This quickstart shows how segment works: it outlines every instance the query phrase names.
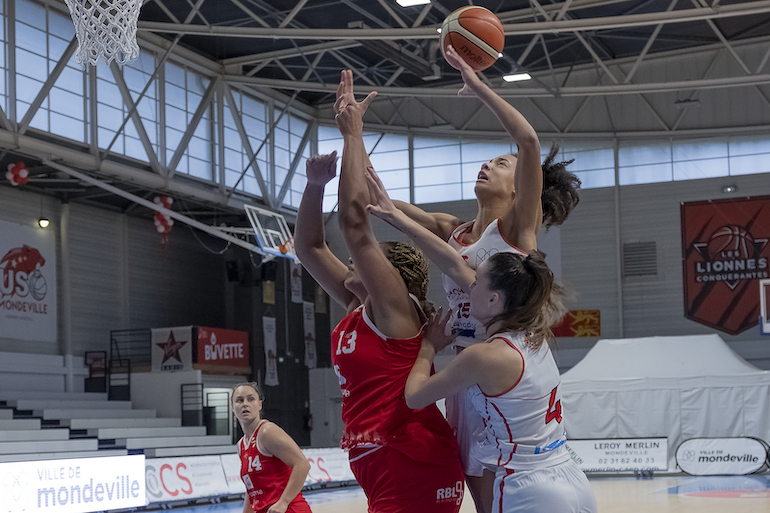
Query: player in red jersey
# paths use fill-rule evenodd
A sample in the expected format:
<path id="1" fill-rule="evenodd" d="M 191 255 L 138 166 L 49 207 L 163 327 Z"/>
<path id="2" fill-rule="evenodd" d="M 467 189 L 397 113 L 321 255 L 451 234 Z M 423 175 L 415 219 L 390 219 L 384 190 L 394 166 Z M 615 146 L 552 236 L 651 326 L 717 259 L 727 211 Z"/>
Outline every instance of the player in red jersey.
<path id="1" fill-rule="evenodd" d="M 307 161 L 307 184 L 298 213 L 295 231 L 295 247 L 302 263 L 329 295 L 345 307 L 348 313 L 335 329 L 332 338 L 332 361 L 342 389 L 342 416 L 345 426 L 341 446 L 349 451 L 351 469 L 367 495 L 371 513 L 458 513 L 464 490 L 463 475 L 456 439 L 435 405 L 412 411 L 405 404 L 403 387 L 420 348 L 423 326 L 426 319 L 427 263 L 421 253 L 406 244 L 394 243 L 378 244 L 371 231 L 365 206 L 369 201 L 365 173 L 368 160 L 362 138 L 362 116 L 372 96 L 359 103 L 353 98 L 352 73 L 345 69 L 338 91 L 338 123 L 345 142 L 339 192 L 340 226 L 351 256 L 351 263 L 347 266 L 334 256 L 324 241 L 322 202 L 324 185 L 336 174 L 336 154 L 312 158 Z"/>
<path id="2" fill-rule="evenodd" d="M 312 513 L 301 492 L 304 483 L 310 469 L 309 463 L 294 440 L 282 429 L 273 423 L 261 418 L 262 394 L 257 384 L 251 382 L 240 384 L 233 388 L 231 406 L 244 434 L 237 444 L 238 452 L 241 459 L 241 476 L 247 491 L 244 503 L 243 513 Z"/>

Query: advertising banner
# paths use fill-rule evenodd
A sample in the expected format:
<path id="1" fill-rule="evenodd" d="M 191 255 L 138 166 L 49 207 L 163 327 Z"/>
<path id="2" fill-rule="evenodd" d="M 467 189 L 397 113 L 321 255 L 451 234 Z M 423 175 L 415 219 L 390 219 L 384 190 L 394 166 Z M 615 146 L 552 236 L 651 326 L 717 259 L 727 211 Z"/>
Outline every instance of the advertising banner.
<path id="1" fill-rule="evenodd" d="M 292 303 L 303 303 L 302 278 L 302 266 L 297 262 L 289 262 L 290 274 L 290 279 L 291 299 Z"/>
<path id="2" fill-rule="evenodd" d="M 192 333 L 192 326 L 152 329 L 152 340 L 151 347 L 152 371 L 169 371 L 192 370 L 193 361 L 192 360 L 192 342 L 193 338 Z"/>
<path id="3" fill-rule="evenodd" d="M 305 301 L 303 304 L 303 317 L 305 349 L 305 356 L 304 363 L 309 368 L 315 368 L 317 364 L 316 339 L 314 302 Z"/>
<path id="4" fill-rule="evenodd" d="M 667 438 L 636 438 L 628 439 L 568 440 L 565 444 L 573 459 L 584 472 L 607 472 L 645 470 L 656 470 L 663 471 L 667 470 L 668 450 L 668 443 Z"/>
<path id="5" fill-rule="evenodd" d="M 222 374 L 250 374 L 249 357 L 249 336 L 247 332 L 198 326 L 197 331 L 197 344 L 195 368 L 207 372 Z"/>
<path id="6" fill-rule="evenodd" d="M 277 358 L 276 323 L 275 317 L 262 317 L 263 331 L 263 340 L 264 346 L 266 367 L 264 384 L 267 386 L 277 386 L 279 383 L 278 377 Z"/>
<path id="7" fill-rule="evenodd" d="M 703 476 L 708 475 L 742 475 L 754 473 L 764 466 L 767 452 L 767 448 L 760 440 L 752 438 L 695 438 L 684 441 L 676 450 L 676 459 L 678 466 L 685 472 L 691 475 Z"/>
<path id="8" fill-rule="evenodd" d="M 597 337 L 601 336 L 601 321 L 600 310 L 569 310 L 558 323 L 551 327 L 554 336 L 559 337 Z"/>
<path id="9" fill-rule="evenodd" d="M 159 458 L 147 459 L 145 463 L 147 498 L 149 502 L 160 502 L 175 501 L 225 495 L 229 493 L 219 454 L 210 456 L 196 456 L 172 458 Z"/>
<path id="10" fill-rule="evenodd" d="M 690 202 L 681 204 L 682 242 L 685 314 L 686 318 L 732 335 L 737 335 L 758 324 L 759 312 L 759 280 L 770 277 L 768 262 L 770 258 L 770 196 L 748 198 Z"/>
<path id="11" fill-rule="evenodd" d="M 7 338 L 55 343 L 57 339 L 57 307 L 55 235 L 54 230 L 46 230 L 18 224 L 0 221 L 0 337 Z"/>
<path id="12" fill-rule="evenodd" d="M 0 463 L 0 513 L 11 513 L 53 511 L 60 513 L 83 513 L 146 506 L 144 455 L 124 456 Z"/>

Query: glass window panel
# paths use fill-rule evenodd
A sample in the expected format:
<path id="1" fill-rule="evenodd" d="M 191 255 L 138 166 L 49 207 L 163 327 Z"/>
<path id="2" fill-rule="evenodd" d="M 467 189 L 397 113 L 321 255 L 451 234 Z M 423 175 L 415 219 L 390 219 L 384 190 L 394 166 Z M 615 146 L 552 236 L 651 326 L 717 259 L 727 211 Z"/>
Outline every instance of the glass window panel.
<path id="1" fill-rule="evenodd" d="M 409 157 L 408 150 L 402 151 L 393 151 L 385 153 L 375 153 L 371 155 L 370 159 L 373 165 L 378 172 L 390 170 L 403 169 L 409 169 Z"/>
<path id="2" fill-rule="evenodd" d="M 69 44 L 69 40 L 65 40 L 57 37 L 48 37 L 48 52 L 47 56 L 52 60 L 49 63 L 49 71 L 53 70 L 58 60 L 60 60 L 64 54 Z"/>
<path id="3" fill-rule="evenodd" d="M 84 115 L 84 105 L 82 97 L 54 86 L 49 93 L 49 98 L 53 107 L 52 110 L 69 116 L 83 119 Z"/>
<path id="4" fill-rule="evenodd" d="M 414 195 L 415 195 L 415 204 L 421 204 L 448 201 L 458 200 L 462 199 L 462 187 L 460 183 L 449 184 L 421 187 L 415 187 Z"/>
<path id="5" fill-rule="evenodd" d="M 146 85 L 150 76 L 141 71 L 129 66 L 124 66 L 123 71 L 123 76 L 126 83 L 130 90 L 136 94 L 132 96 L 136 99 Z M 151 85 L 147 92 L 150 93 L 153 88 Z"/>
<path id="6" fill-rule="evenodd" d="M 728 155 L 727 138 L 710 138 L 705 139 L 682 141 L 674 141 L 672 145 L 673 155 L 674 161 L 693 160 L 725 157 Z"/>
<path id="7" fill-rule="evenodd" d="M 150 120 L 154 123 L 157 118 L 156 115 L 157 111 L 156 108 L 157 106 L 156 101 L 150 98 L 144 97 L 139 103 L 136 109 L 140 116 L 141 117 L 147 120 Z"/>
<path id="8" fill-rule="evenodd" d="M 636 166 L 644 164 L 657 164 L 671 161 L 670 144 L 667 142 L 623 142 L 619 149 L 619 163 L 620 167 L 631 166 Z"/>
<path id="9" fill-rule="evenodd" d="M 462 200 L 476 199 L 475 192 L 475 182 L 464 182 L 462 185 Z"/>
<path id="10" fill-rule="evenodd" d="M 132 137 L 125 137 L 125 155 L 135 158 L 142 161 L 148 161 L 147 154 L 140 140 Z"/>
<path id="11" fill-rule="evenodd" d="M 318 141 L 336 140 L 341 139 L 340 133 L 336 126 L 330 126 L 318 125 Z"/>
<path id="12" fill-rule="evenodd" d="M 68 41 L 72 39 L 75 35 L 75 29 L 71 17 L 60 15 L 50 11 L 48 19 L 48 24 L 49 32 L 54 35 Z"/>
<path id="13" fill-rule="evenodd" d="M 414 180 L 415 188 L 428 185 L 450 184 L 454 182 L 461 183 L 461 167 L 459 164 L 451 165 L 438 166 L 415 168 L 414 175 Z M 458 187 L 457 198 L 452 199 L 459 199 L 460 190 Z"/>
<path id="14" fill-rule="evenodd" d="M 242 120 L 244 128 L 247 134 L 251 137 L 255 138 L 260 141 L 264 139 L 266 134 L 266 130 L 264 121 L 258 119 L 248 115 L 242 115 Z"/>
<path id="15" fill-rule="evenodd" d="M 274 143 L 277 147 L 288 150 L 289 148 L 289 134 L 287 131 L 280 129 L 275 129 L 273 133 Z"/>
<path id="16" fill-rule="evenodd" d="M 30 123 L 30 127 L 45 131 L 49 131 L 48 116 L 48 110 L 38 110 L 38 112 L 34 115 L 32 120 Z M 19 110 L 19 112 L 26 112 L 30 106 L 27 104 L 22 104 L 21 102 L 17 102 L 17 107 Z M 22 111 L 21 105 L 25 105 Z"/>
<path id="17" fill-rule="evenodd" d="M 172 128 L 179 130 L 185 130 L 187 125 L 187 114 L 185 111 L 166 105 L 166 124 L 169 129 Z"/>
<path id="18" fill-rule="evenodd" d="M 37 55 L 21 49 L 17 48 L 16 53 L 16 60 L 17 73 L 20 74 L 43 81 L 48 78 L 47 58 Z"/>
<path id="19" fill-rule="evenodd" d="M 381 152 L 398 151 L 403 150 L 408 151 L 408 138 L 406 135 L 394 134 L 386 134 L 380 141 L 376 148 L 376 152 Z M 339 131 L 337 131 L 337 136 L 339 139 Z"/>
<path id="20" fill-rule="evenodd" d="M 165 102 L 167 106 L 172 106 L 176 107 L 180 109 L 186 109 L 186 97 L 184 89 L 167 81 L 166 83 L 165 96 Z"/>
<path id="21" fill-rule="evenodd" d="M 428 147 L 414 150 L 414 165 L 415 169 L 425 166 L 435 166 L 449 164 L 459 164 L 461 160 L 460 157 L 460 147 L 458 143 L 452 146 L 434 147 Z"/>
<path id="22" fill-rule="evenodd" d="M 23 76 L 17 75 L 16 79 L 17 93 L 17 99 L 28 104 L 32 102 L 42 87 L 42 83 L 36 80 L 28 78 Z M 20 117 L 22 112 L 26 112 L 26 107 L 23 111 L 19 111 Z"/>
<path id="23" fill-rule="evenodd" d="M 185 71 L 182 67 L 169 62 L 167 62 L 165 66 L 165 79 L 167 83 L 171 84 L 175 84 L 183 88 L 186 82 Z"/>
<path id="24" fill-rule="evenodd" d="M 477 162 L 464 162 L 461 167 L 461 171 L 462 181 L 470 184 L 475 187 L 475 183 L 482 166 L 486 161 L 481 161 Z"/>
<path id="25" fill-rule="evenodd" d="M 44 20 L 46 15 L 45 9 L 38 5 L 28 1 L 16 1 L 16 16 L 17 20 L 32 24 L 39 24 L 40 20 Z"/>
<path id="26" fill-rule="evenodd" d="M 303 120 L 296 117 L 291 117 L 290 122 L 291 133 L 298 136 L 302 137 L 307 129 L 308 123 Z"/>
<path id="27" fill-rule="evenodd" d="M 602 187 L 613 187 L 615 184 L 615 178 L 614 169 L 606 169 L 604 170 L 580 171 L 575 173 L 581 181 L 581 189 L 597 188 Z"/>
<path id="28" fill-rule="evenodd" d="M 687 180 L 723 176 L 728 176 L 728 158 L 720 158 L 700 160 L 673 162 L 674 180 Z"/>
<path id="29" fill-rule="evenodd" d="M 210 81 L 206 78 L 194 72 L 187 70 L 187 85 L 188 89 L 193 95 L 198 97 L 202 96 L 208 86 Z M 193 103 L 196 105 L 200 100 Z"/>
<path id="30" fill-rule="evenodd" d="M 196 111 L 203 97 L 197 93 L 193 93 L 188 90 L 187 93 L 187 108 L 188 112 L 192 113 Z"/>
<path id="31" fill-rule="evenodd" d="M 729 143 L 729 152 L 731 157 L 737 155 L 745 155 L 762 154 L 770 152 L 770 139 L 766 136 L 735 136 L 730 138 Z"/>
<path id="32" fill-rule="evenodd" d="M 236 130 L 229 128 L 224 128 L 224 142 L 226 148 L 237 149 L 241 149 L 242 145 L 242 141 L 240 135 Z"/>
<path id="33" fill-rule="evenodd" d="M 177 165 L 175 169 L 175 171 L 179 173 L 188 174 L 189 170 L 189 165 L 187 156 L 183 156 Z"/>
<path id="34" fill-rule="evenodd" d="M 754 155 L 745 155 L 730 157 L 730 175 L 739 175 L 754 174 L 770 172 L 770 155 L 766 154 L 756 154 Z"/>
<path id="35" fill-rule="evenodd" d="M 102 103 L 98 103 L 97 106 L 98 126 L 109 129 L 113 133 L 118 130 L 123 120 L 123 115 L 122 111 Z M 100 141 L 100 143 L 108 144 L 112 137 L 106 141 Z"/>
<path id="36" fill-rule="evenodd" d="M 445 146 L 449 146 L 458 145 L 459 141 L 455 139 L 441 138 L 415 137 L 413 140 L 413 146 L 415 149 L 422 148 L 429 148 Z"/>
<path id="37" fill-rule="evenodd" d="M 463 142 L 461 146 L 462 162 L 486 162 L 498 156 L 511 154 L 511 144 L 508 142 L 501 141 L 499 142 Z"/>
<path id="38" fill-rule="evenodd" d="M 261 196 L 261 192 L 256 178 L 252 175 L 247 175 L 243 177 L 241 188 L 242 186 L 243 191 L 257 196 Z"/>
<path id="39" fill-rule="evenodd" d="M 118 88 L 114 83 L 107 82 L 103 80 L 99 80 L 97 83 L 97 97 L 99 102 L 105 104 L 112 106 L 122 106 L 123 104 L 122 97 Z"/>
<path id="40" fill-rule="evenodd" d="M 166 146 L 169 152 L 173 155 L 181 141 L 183 134 L 183 132 L 170 128 L 166 132 Z"/>
<path id="41" fill-rule="evenodd" d="M 408 188 L 409 184 L 409 171 L 407 170 L 383 172 L 378 172 L 377 174 L 385 187 L 388 191 L 406 187 Z"/>
<path id="42" fill-rule="evenodd" d="M 225 171 L 225 185 L 228 187 L 233 187 L 238 180 L 241 174 L 240 172 L 227 169 Z"/>
<path id="43" fill-rule="evenodd" d="M 628 166 L 620 169 L 620 185 L 625 185 L 651 183 L 668 181 L 672 181 L 672 173 L 671 162 L 666 163 L 660 164 L 637 166 Z"/>
<path id="44" fill-rule="evenodd" d="M 83 95 L 83 84 L 84 72 L 73 68 L 67 65 L 59 77 L 56 82 L 56 87 L 60 87 L 71 92 L 78 94 L 81 96 Z"/>
<path id="45" fill-rule="evenodd" d="M 211 160 L 211 147 L 209 141 L 197 137 L 193 137 L 190 142 L 188 149 L 188 154 L 192 157 L 210 162 Z"/>
<path id="46" fill-rule="evenodd" d="M 23 23 L 16 23 L 16 41 L 17 49 L 24 49 L 35 52 L 36 54 L 46 56 L 46 46 L 40 42 L 46 41 L 47 37 L 45 31 Z M 40 19 L 45 19 L 44 17 Z"/>
<path id="47" fill-rule="evenodd" d="M 317 145 L 319 154 L 329 154 L 335 150 L 338 152 L 338 156 L 341 156 L 342 148 L 342 138 L 338 139 L 324 140 L 319 140 Z"/>
<path id="48" fill-rule="evenodd" d="M 410 196 L 408 188 L 403 188 L 399 189 L 395 189 L 388 191 L 391 198 L 395 200 L 403 201 L 407 203 L 410 201 Z"/>
<path id="49" fill-rule="evenodd" d="M 333 196 L 324 196 L 322 205 L 322 209 L 324 213 L 328 213 L 337 210 L 336 206 L 337 204 L 337 195 Z"/>
<path id="50" fill-rule="evenodd" d="M 84 123 L 81 118 L 78 119 L 62 115 L 52 112 L 50 115 L 50 129 L 52 133 L 68 138 L 80 141 L 83 141 L 85 137 L 84 128 Z"/>
<path id="51" fill-rule="evenodd" d="M 281 167 L 276 166 L 275 171 L 275 179 L 277 186 L 276 194 L 277 194 L 285 181 L 288 174 L 288 169 Z"/>
<path id="52" fill-rule="evenodd" d="M 572 172 L 583 171 L 588 171 L 598 169 L 605 169 L 609 168 L 614 170 L 614 149 L 596 149 L 598 150 L 580 151 L 565 151 L 563 156 L 557 156 L 557 160 L 565 160 L 576 159 L 568 166 L 568 170 Z"/>
<path id="53" fill-rule="evenodd" d="M 98 143 L 99 147 L 104 148 L 111 142 L 115 135 L 115 131 L 106 129 L 100 126 L 98 129 Z M 119 137 L 113 145 L 111 151 L 118 153 L 123 153 L 124 146 L 123 143 L 123 138 Z"/>
<path id="54" fill-rule="evenodd" d="M 211 124 L 209 119 L 202 117 L 195 129 L 193 133 L 195 137 L 208 141 L 211 137 Z"/>
<path id="55" fill-rule="evenodd" d="M 189 164 L 189 174 L 193 176 L 207 180 L 212 180 L 212 168 L 211 163 L 206 161 L 191 157 L 188 162 Z"/>
<path id="56" fill-rule="evenodd" d="M 233 149 L 226 148 L 224 154 L 225 152 L 225 166 L 226 168 L 240 172 L 244 165 L 242 155 L 240 152 L 232 150 Z"/>
<path id="57" fill-rule="evenodd" d="M 277 147 L 274 149 L 275 161 L 275 166 L 278 167 L 288 168 L 291 161 L 291 157 L 288 151 Z"/>
<path id="58" fill-rule="evenodd" d="M 128 137 L 139 138 L 139 135 L 133 120 L 131 118 L 125 125 L 123 129 L 123 134 Z"/>

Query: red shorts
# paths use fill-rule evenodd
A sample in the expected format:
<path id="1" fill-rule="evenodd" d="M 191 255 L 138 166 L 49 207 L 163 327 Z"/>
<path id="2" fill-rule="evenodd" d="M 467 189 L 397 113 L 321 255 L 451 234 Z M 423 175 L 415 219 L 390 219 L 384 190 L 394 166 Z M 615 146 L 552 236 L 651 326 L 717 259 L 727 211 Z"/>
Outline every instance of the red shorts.
<path id="1" fill-rule="evenodd" d="M 312 513 L 312 511 L 301 492 L 289 505 L 285 513 Z M 267 511 L 272 504 L 267 504 L 258 510 L 253 510 L 257 513 L 263 513 Z"/>
<path id="2" fill-rule="evenodd" d="M 355 449 L 350 451 L 351 469 L 368 498 L 368 512 L 373 513 L 459 513 L 464 491 L 464 474 L 459 458 L 454 464 L 438 463 L 428 463 L 415 460 L 397 451 L 387 447 L 383 447 L 358 459 L 355 459 L 373 449 Z"/>

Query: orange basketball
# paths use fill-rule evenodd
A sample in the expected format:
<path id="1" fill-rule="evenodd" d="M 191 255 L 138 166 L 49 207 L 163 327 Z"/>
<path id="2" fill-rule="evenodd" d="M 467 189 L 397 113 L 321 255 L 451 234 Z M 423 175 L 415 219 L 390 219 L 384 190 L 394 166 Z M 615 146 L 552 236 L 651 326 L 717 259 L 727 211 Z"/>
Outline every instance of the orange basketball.
<path id="1" fill-rule="evenodd" d="M 478 6 L 467 6 L 452 12 L 443 22 L 441 32 L 441 43 L 442 53 L 450 43 L 464 60 L 476 71 L 481 71 L 488 68 L 499 58 L 504 47 L 505 36 L 501 22 L 492 12 L 485 8 Z"/>

